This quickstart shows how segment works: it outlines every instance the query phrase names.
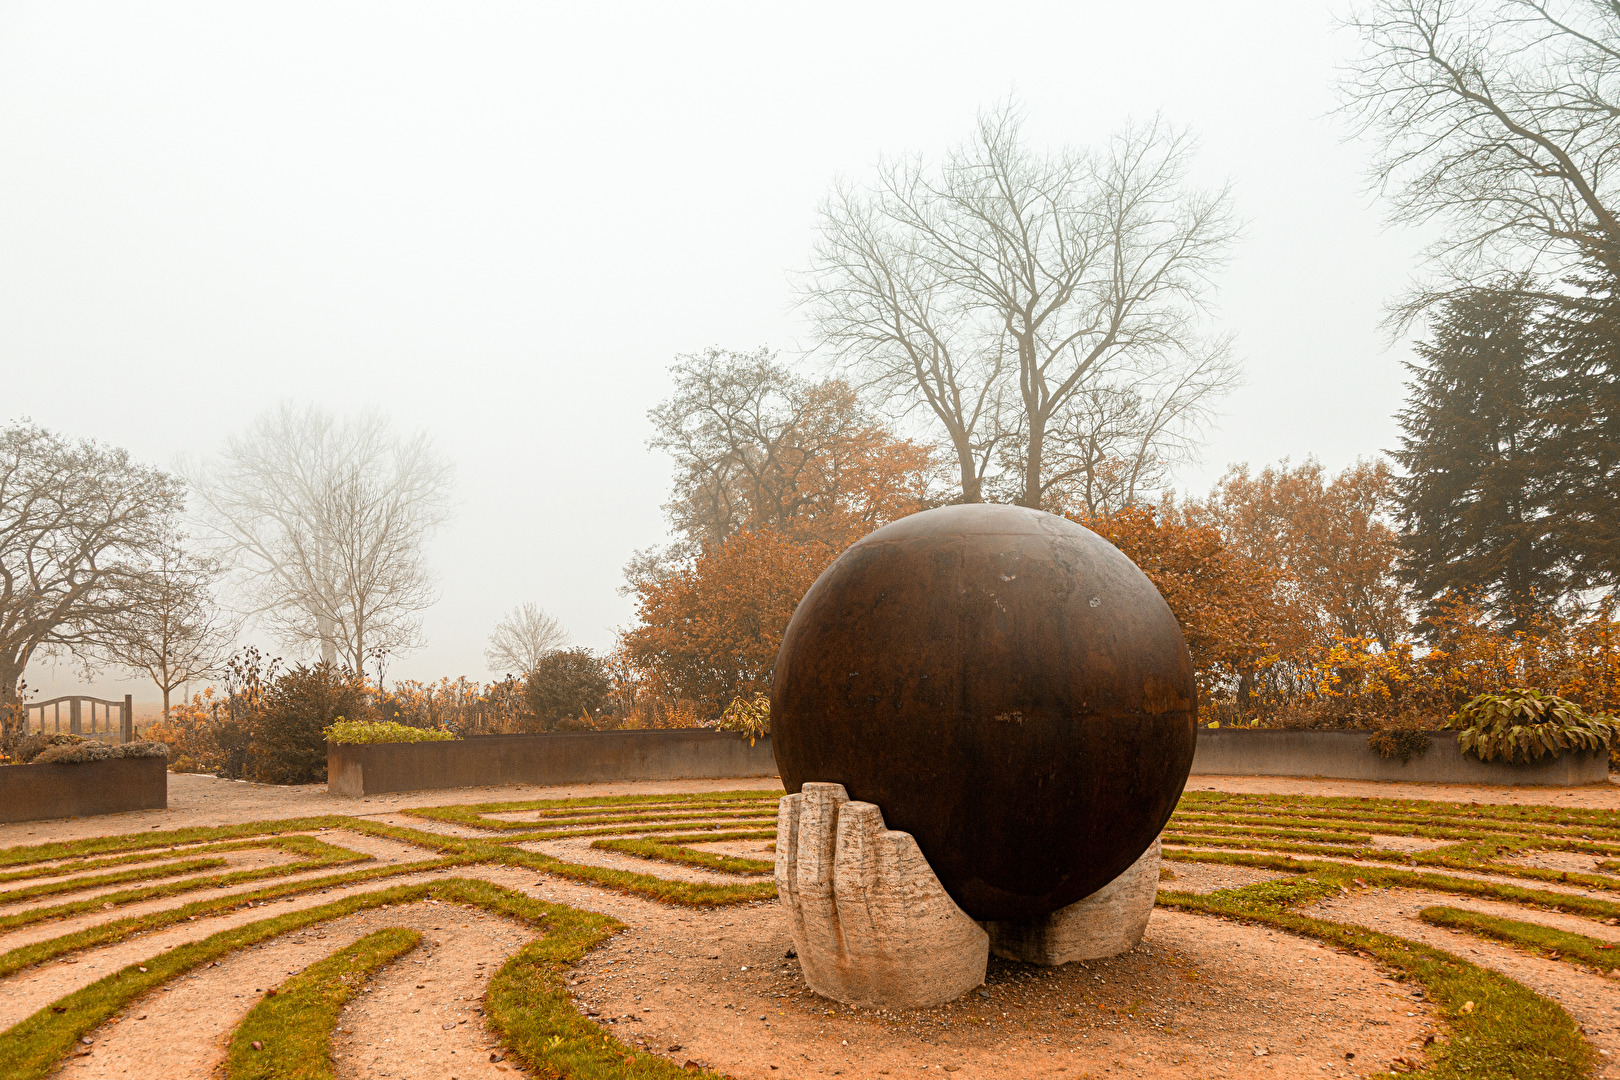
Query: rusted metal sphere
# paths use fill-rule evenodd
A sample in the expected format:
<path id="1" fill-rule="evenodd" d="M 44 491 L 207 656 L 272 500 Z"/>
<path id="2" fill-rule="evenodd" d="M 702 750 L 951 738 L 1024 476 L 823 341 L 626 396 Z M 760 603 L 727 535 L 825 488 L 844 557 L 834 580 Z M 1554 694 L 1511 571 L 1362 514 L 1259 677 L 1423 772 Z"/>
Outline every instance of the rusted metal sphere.
<path id="1" fill-rule="evenodd" d="M 1177 622 L 1149 579 L 1114 546 L 1069 520 L 1024 508 L 983 504 L 944 507 L 910 516 L 865 536 L 840 556 L 806 593 L 787 628 L 774 671 L 771 712 L 775 756 L 787 792 L 813 781 L 841 783 L 852 798 L 878 804 L 890 828 L 911 833 L 952 898 L 977 920 L 1036 918 L 1077 902 L 1116 877 L 1144 852 L 1169 819 L 1188 776 L 1195 744 L 1195 686 L 1189 653 Z"/>

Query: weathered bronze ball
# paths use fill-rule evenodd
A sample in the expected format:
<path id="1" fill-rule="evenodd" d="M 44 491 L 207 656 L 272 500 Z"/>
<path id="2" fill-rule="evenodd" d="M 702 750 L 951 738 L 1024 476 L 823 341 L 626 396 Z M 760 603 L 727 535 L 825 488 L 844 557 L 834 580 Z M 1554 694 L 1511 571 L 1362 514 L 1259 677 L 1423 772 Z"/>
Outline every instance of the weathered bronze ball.
<path id="1" fill-rule="evenodd" d="M 911 833 L 946 889 L 967 913 L 980 920 L 1036 919 L 1084 898 L 1120 874 L 1146 850 L 1167 822 L 1187 780 L 1195 745 L 1195 685 L 1190 657 L 1177 621 L 1149 579 L 1111 543 L 1063 517 L 1016 507 L 980 504 L 944 507 L 910 516 L 871 533 L 844 552 L 808 590 L 788 624 L 774 670 L 771 711 L 774 751 L 784 785 L 790 794 L 809 781 L 842 783 L 852 799 L 878 804 L 889 828 Z"/>

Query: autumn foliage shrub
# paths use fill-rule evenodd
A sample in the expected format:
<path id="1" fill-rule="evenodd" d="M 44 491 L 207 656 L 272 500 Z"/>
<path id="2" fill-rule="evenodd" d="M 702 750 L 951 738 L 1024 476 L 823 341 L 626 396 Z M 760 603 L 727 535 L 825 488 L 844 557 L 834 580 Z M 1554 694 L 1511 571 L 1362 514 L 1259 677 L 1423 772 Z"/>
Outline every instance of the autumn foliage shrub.
<path id="1" fill-rule="evenodd" d="M 447 729 L 459 735 L 509 733 L 531 730 L 531 716 L 524 681 L 510 676 L 499 681 L 485 684 L 463 677 L 452 679 L 447 677 L 431 683 L 403 679 L 377 696 L 374 710 L 378 718 L 420 729 Z"/>
<path id="2" fill-rule="evenodd" d="M 795 539 L 775 529 L 761 527 L 738 532 L 721 543 L 705 545 L 692 564 L 640 588 L 639 624 L 622 636 L 621 646 L 629 662 L 647 677 L 647 693 L 692 703 L 698 716 L 711 724 L 733 699 L 768 691 L 770 674 L 784 632 L 797 602 L 842 549 L 818 540 Z"/>
<path id="3" fill-rule="evenodd" d="M 283 784 L 316 782 L 326 779 L 325 729 L 339 719 L 369 719 L 372 712 L 371 691 L 363 677 L 347 668 L 323 663 L 282 669 L 278 661 L 267 661 L 254 650 L 246 650 L 229 661 L 222 691 L 211 688 L 172 709 L 169 718 L 147 728 L 147 737 L 170 745 L 172 767 L 177 771 L 212 772 L 220 776 Z"/>

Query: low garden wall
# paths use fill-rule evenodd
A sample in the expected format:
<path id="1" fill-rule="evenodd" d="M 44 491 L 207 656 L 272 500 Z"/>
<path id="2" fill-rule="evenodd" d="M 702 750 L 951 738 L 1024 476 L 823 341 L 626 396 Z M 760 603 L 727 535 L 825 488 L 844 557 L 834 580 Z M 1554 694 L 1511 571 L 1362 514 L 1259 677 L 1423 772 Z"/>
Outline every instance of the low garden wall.
<path id="1" fill-rule="evenodd" d="M 477 736 L 460 740 L 405 743 L 328 744 L 328 791 L 348 798 L 390 792 L 514 784 L 547 785 L 609 781 L 771 777 L 778 774 L 769 736 L 753 741 L 736 733 L 694 729 Z"/>
<path id="2" fill-rule="evenodd" d="M 1568 786 L 1608 782 L 1608 754 L 1568 754 L 1527 765 L 1482 762 L 1459 751 L 1456 731 L 1432 731 L 1430 749 L 1404 763 L 1398 758 L 1385 758 L 1368 746 L 1369 731 L 1200 729 L 1191 773 L 1197 775 L 1323 777 L 1341 779 L 1494 785 L 1537 785 Z"/>
<path id="3" fill-rule="evenodd" d="M 162 757 L 136 757 L 83 762 L 0 766 L 0 823 L 8 823 L 167 808 L 167 759 Z"/>

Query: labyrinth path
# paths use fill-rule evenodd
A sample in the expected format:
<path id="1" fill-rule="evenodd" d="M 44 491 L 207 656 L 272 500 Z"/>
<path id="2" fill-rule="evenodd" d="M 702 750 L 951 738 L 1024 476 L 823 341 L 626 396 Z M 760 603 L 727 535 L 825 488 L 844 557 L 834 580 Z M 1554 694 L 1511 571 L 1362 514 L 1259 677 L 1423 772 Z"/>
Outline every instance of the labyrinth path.
<path id="1" fill-rule="evenodd" d="M 951 1005 L 909 1012 L 849 1009 L 813 995 L 800 979 L 770 878 L 778 791 L 739 791 L 474 804 L 146 832 L 0 849 L 0 1078 L 89 1078 L 546 1077 L 868 1077 L 913 1075 L 1099 1077 L 1365 1076 L 1389 1072 L 1444 1077 L 1620 1078 L 1620 813 L 1590 809 L 1187 792 L 1166 831 L 1164 880 L 1146 941 L 1126 956 L 1046 970 L 992 959 L 987 985 Z"/>

